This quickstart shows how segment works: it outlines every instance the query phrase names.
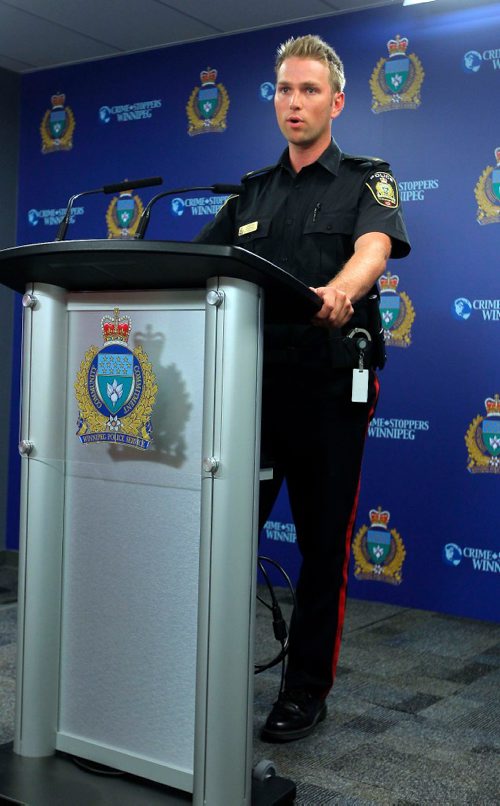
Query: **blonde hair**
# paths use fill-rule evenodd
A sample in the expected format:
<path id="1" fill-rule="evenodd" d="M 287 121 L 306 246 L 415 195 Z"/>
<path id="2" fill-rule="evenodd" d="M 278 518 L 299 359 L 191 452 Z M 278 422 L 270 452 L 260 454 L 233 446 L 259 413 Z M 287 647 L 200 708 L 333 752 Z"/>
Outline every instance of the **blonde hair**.
<path id="1" fill-rule="evenodd" d="M 292 57 L 317 60 L 325 64 L 329 70 L 330 84 L 334 92 L 342 92 L 345 86 L 345 79 L 344 70 L 342 62 L 333 48 L 317 35 L 306 35 L 301 37 L 291 38 L 280 44 L 277 50 L 275 65 L 276 75 L 285 60 Z"/>

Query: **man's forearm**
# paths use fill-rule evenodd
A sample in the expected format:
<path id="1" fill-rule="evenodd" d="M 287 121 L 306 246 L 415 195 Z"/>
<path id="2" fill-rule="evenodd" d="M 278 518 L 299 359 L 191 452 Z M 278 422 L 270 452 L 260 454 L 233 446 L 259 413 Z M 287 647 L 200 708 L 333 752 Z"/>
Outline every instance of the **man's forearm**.
<path id="1" fill-rule="evenodd" d="M 342 291 L 348 296 L 353 304 L 367 294 L 384 271 L 390 254 L 391 246 L 390 238 L 382 233 L 368 233 L 357 240 L 355 246 L 355 252 L 339 273 L 328 283 L 328 287 L 332 286 L 337 289 Z"/>

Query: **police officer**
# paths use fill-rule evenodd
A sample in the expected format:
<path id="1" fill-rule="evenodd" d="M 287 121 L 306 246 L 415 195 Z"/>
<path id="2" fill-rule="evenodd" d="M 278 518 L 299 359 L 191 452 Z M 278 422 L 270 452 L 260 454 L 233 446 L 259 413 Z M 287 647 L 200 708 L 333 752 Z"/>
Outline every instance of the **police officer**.
<path id="1" fill-rule="evenodd" d="M 288 145 L 275 166 L 245 175 L 243 193 L 230 199 L 196 239 L 204 243 L 241 245 L 287 270 L 314 290 L 323 304 L 310 325 L 273 325 L 265 330 L 262 427 L 262 454 L 273 462 L 273 480 L 261 483 L 260 506 L 261 526 L 268 517 L 282 481 L 286 479 L 302 562 L 297 588 L 297 603 L 292 617 L 285 685 L 262 730 L 263 740 L 287 742 L 307 736 L 326 715 L 326 697 L 334 681 L 343 624 L 350 544 L 357 502 L 362 454 L 369 420 L 373 416 L 379 391 L 375 368 L 383 365 L 385 356 L 379 318 L 376 282 L 385 269 L 387 259 L 407 256 L 410 248 L 399 204 L 398 187 L 386 161 L 344 154 L 331 136 L 331 123 L 343 112 L 345 80 L 342 63 L 333 49 L 317 36 L 308 35 L 282 43 L 277 52 L 275 106 L 278 124 Z"/>

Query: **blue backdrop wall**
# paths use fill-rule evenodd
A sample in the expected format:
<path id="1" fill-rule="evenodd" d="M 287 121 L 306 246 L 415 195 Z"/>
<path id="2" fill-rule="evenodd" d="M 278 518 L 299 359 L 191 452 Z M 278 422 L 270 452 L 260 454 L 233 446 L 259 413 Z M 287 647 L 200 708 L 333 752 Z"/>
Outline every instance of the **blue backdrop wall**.
<path id="1" fill-rule="evenodd" d="M 389 158 L 397 178 L 413 247 L 409 259 L 391 263 L 381 283 L 381 306 L 390 359 L 381 376 L 383 394 L 369 433 L 357 521 L 354 529 L 350 587 L 352 596 L 495 620 L 500 618 L 500 532 L 493 506 L 500 482 L 500 371 L 499 364 L 500 298 L 498 271 L 500 231 L 500 3 L 477 10 L 431 14 L 423 7 L 377 9 L 29 74 L 23 78 L 18 243 L 53 240 L 68 197 L 78 191 L 141 176 L 163 175 L 166 188 L 237 181 L 244 172 L 273 163 L 285 145 L 275 123 L 273 105 L 273 61 L 276 45 L 288 36 L 316 32 L 332 43 L 344 60 L 347 77 L 347 107 L 334 125 L 334 135 L 345 151 Z M 132 191 L 130 195 L 85 197 L 76 204 L 68 235 L 72 239 L 132 236 L 139 212 L 155 191 Z M 202 191 L 157 204 L 148 232 L 149 238 L 190 240 L 224 200 Z M 262 538 L 262 552 L 280 560 L 295 578 L 299 561 L 285 489 Z"/>

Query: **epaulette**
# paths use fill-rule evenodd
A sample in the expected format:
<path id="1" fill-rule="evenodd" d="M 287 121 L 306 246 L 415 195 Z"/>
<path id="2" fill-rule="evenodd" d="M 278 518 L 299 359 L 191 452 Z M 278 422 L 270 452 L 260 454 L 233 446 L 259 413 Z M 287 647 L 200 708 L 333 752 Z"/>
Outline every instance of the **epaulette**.
<path id="1" fill-rule="evenodd" d="M 377 157 L 369 156 L 353 155 L 342 152 L 342 159 L 346 159 L 361 163 L 365 163 L 369 165 L 375 165 L 383 163 L 386 163 L 386 160 Z"/>
<path id="2" fill-rule="evenodd" d="M 267 166 L 263 168 L 248 172 L 242 177 L 241 181 L 243 182 L 247 180 L 263 174 L 269 172 L 277 166 L 274 163 L 273 165 Z"/>

